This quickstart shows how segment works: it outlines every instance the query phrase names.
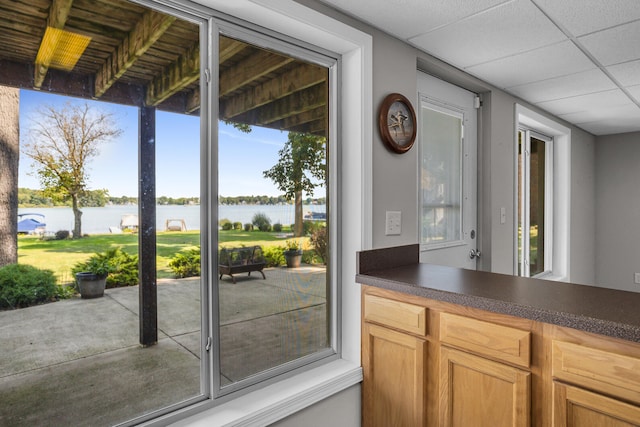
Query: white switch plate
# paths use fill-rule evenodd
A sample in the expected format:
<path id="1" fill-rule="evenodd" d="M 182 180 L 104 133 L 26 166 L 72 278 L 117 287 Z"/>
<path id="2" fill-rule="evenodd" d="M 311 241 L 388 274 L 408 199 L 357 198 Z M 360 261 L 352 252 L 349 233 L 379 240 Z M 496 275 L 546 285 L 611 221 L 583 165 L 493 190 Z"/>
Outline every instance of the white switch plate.
<path id="1" fill-rule="evenodd" d="M 635 284 L 640 284 L 640 273 L 636 273 L 638 272 L 634 273 L 634 280 Z"/>
<path id="2" fill-rule="evenodd" d="M 400 235 L 401 233 L 402 218 L 401 217 L 401 211 L 386 211 L 385 232 L 386 235 Z"/>

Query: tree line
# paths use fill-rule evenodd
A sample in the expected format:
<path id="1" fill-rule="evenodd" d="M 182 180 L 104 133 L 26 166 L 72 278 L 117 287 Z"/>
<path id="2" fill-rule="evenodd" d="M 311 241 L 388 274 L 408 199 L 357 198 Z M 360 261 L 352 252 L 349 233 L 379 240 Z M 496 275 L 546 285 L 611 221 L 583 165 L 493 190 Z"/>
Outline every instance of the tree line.
<path id="1" fill-rule="evenodd" d="M 42 190 L 23 188 L 18 188 L 18 206 L 22 208 L 27 207 L 72 207 L 71 199 L 50 197 Z M 109 205 L 135 205 L 139 202 L 137 197 L 123 196 L 110 196 L 107 190 L 102 189 L 98 190 L 87 190 L 78 198 L 82 207 L 103 207 Z M 191 205 L 200 203 L 199 197 L 180 197 L 176 198 L 164 196 L 156 198 L 157 204 L 162 205 Z"/>
<path id="2" fill-rule="evenodd" d="M 22 208 L 33 207 L 71 207 L 71 201 L 68 199 L 54 198 L 50 197 L 42 190 L 23 188 L 18 188 L 18 206 Z M 136 205 L 138 201 L 138 197 L 122 196 L 110 196 L 107 190 L 101 189 L 99 190 L 86 190 L 80 198 L 81 206 L 86 207 L 103 207 L 109 205 Z M 272 205 L 291 204 L 284 195 L 276 196 L 256 195 L 249 196 L 219 196 L 219 203 L 225 205 Z M 199 197 L 174 197 L 161 196 L 156 199 L 158 205 L 196 205 L 200 203 Z M 326 204 L 326 198 L 312 198 L 308 197 L 303 200 L 303 204 L 307 205 L 314 204 Z"/>

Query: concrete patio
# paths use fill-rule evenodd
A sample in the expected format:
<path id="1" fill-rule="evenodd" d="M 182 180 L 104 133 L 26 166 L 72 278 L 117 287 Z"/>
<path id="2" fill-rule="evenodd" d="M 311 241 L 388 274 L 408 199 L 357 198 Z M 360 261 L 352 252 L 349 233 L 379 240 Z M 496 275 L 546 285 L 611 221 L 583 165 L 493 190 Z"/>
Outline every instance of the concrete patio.
<path id="1" fill-rule="evenodd" d="M 0 312 L 0 425 L 23 426 L 91 426 L 112 425 L 200 395 L 200 301 L 199 278 L 158 281 L 158 345 L 142 348 L 138 341 L 138 287 L 107 289 L 103 298 L 88 300 L 78 298 L 17 310 Z M 325 268 L 304 267 L 297 269 L 274 268 L 265 270 L 266 277 L 240 275 L 235 286 L 227 276 L 220 284 L 221 350 L 221 381 L 223 385 L 240 380 L 258 372 L 313 352 L 327 346 Z"/>

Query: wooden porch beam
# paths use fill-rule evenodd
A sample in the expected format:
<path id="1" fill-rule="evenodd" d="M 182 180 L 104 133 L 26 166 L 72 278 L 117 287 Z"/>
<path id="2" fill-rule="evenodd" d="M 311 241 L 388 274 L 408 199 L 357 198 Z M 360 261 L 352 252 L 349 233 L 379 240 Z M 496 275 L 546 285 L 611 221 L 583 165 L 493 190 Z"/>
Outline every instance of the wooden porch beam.
<path id="1" fill-rule="evenodd" d="M 95 85 L 94 96 L 97 98 L 101 97 L 111 86 L 116 81 L 156 42 L 175 21 L 176 17 L 157 12 L 149 9 L 136 24 L 133 29 L 114 50 L 111 55 L 102 65 L 95 77 Z"/>
<path id="2" fill-rule="evenodd" d="M 199 42 L 189 48 L 186 53 L 182 55 L 174 62 L 163 70 L 160 76 L 155 77 L 147 87 L 146 105 L 151 106 L 156 106 L 179 91 L 198 80 L 200 76 L 200 55 Z"/>
<path id="3" fill-rule="evenodd" d="M 57 29 L 63 29 L 68 19 L 69 14 L 74 0 L 54 0 L 52 1 L 47 21 L 47 26 Z M 33 87 L 37 89 L 41 88 L 43 82 L 48 70 L 49 66 L 48 64 L 35 64 L 34 82 Z M 41 39 L 40 47 L 42 47 L 42 41 Z M 44 38 L 44 31 L 43 33 L 43 40 Z"/>
<path id="4" fill-rule="evenodd" d="M 286 57 L 262 50 L 258 50 L 255 54 L 249 56 L 231 67 L 221 70 L 219 80 L 220 84 L 219 95 L 221 97 L 241 88 L 250 83 L 294 61 L 294 58 Z"/>
<path id="5" fill-rule="evenodd" d="M 223 102 L 224 109 L 221 108 L 221 116 L 227 119 L 231 118 L 290 95 L 295 92 L 302 90 L 326 81 L 328 76 L 326 69 L 321 67 L 307 64 L 302 64 L 274 78 L 237 95 L 228 98 Z"/>
<path id="6" fill-rule="evenodd" d="M 295 93 L 254 110 L 248 112 L 242 115 L 237 119 L 231 119 L 233 121 L 264 126 L 273 127 L 274 122 L 326 105 L 327 99 L 327 90 L 325 84 L 319 84 L 310 88 Z M 225 116 L 224 119 L 229 119 Z"/>

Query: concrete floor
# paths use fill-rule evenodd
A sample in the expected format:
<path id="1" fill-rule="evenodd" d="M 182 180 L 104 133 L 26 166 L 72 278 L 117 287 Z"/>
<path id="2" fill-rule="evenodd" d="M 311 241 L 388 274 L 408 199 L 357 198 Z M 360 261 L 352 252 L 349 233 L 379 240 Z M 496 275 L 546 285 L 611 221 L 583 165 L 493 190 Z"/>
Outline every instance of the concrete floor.
<path id="1" fill-rule="evenodd" d="M 142 348 L 138 341 L 138 287 L 107 289 L 103 298 L 84 300 L 78 298 L 17 310 L 0 312 L 0 426 L 91 426 L 112 425 L 200 395 L 200 300 L 199 278 L 158 281 L 158 345 Z M 327 346 L 326 323 L 325 271 L 321 268 L 303 267 L 299 269 L 266 269 L 266 281 L 254 273 L 251 277 L 239 276 L 235 285 L 226 277 L 221 281 L 219 298 L 221 323 L 221 381 L 223 385 L 240 380 L 263 370 L 297 358 Z"/>

